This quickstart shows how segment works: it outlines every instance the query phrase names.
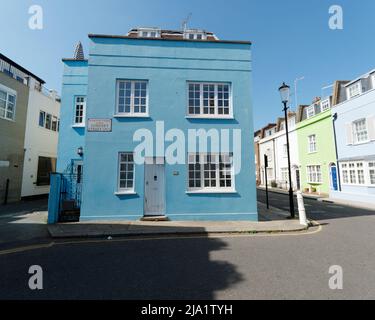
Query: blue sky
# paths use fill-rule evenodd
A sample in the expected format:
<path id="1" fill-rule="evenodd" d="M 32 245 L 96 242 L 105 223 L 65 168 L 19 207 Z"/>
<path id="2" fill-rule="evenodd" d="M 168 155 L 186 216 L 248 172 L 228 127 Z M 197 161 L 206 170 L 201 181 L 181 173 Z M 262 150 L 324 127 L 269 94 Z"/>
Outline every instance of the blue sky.
<path id="1" fill-rule="evenodd" d="M 284 80 L 292 86 L 295 79 L 303 75 L 305 79 L 299 83 L 298 102 L 307 104 L 316 96 L 321 96 L 322 88 L 336 80 L 352 79 L 375 67 L 375 43 L 373 39 L 375 28 L 375 0 L 285 0 L 281 1 L 275 0 L 151 0 L 136 1 L 122 0 L 1 0 L 0 39 L 0 51 L 42 78 L 47 82 L 47 87 L 60 91 L 62 70 L 61 58 L 72 56 L 76 42 L 81 39 L 87 54 L 88 40 L 87 33 L 124 34 L 131 28 L 137 26 L 158 26 L 164 28 L 179 29 L 184 18 L 191 12 L 192 17 L 188 27 L 201 28 L 215 32 L 219 38 L 227 40 L 251 40 L 253 44 L 253 70 L 254 122 L 256 129 L 274 120 L 282 114 L 277 88 Z M 44 11 L 44 30 L 32 30 L 28 28 L 28 8 L 34 4 L 41 5 Z M 344 30 L 331 30 L 328 26 L 329 15 L 328 10 L 331 5 L 341 5 L 344 13 Z"/>

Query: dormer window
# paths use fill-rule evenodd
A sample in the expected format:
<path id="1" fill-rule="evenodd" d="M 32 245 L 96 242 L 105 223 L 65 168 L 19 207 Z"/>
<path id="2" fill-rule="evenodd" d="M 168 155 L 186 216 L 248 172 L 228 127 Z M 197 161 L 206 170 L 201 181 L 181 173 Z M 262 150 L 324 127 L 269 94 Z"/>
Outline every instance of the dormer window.
<path id="1" fill-rule="evenodd" d="M 140 29 L 138 33 L 138 36 L 144 38 L 159 38 L 161 37 L 161 33 L 160 30 L 154 29 Z"/>
<path id="2" fill-rule="evenodd" d="M 328 99 L 324 100 L 321 103 L 321 112 L 323 112 L 329 109 L 330 109 L 330 100 Z"/>
<path id="3" fill-rule="evenodd" d="M 316 106 L 312 105 L 308 107 L 307 110 L 307 118 L 310 118 L 314 116 L 315 114 L 315 107 Z"/>
<path id="4" fill-rule="evenodd" d="M 347 89 L 349 99 L 358 96 L 363 93 L 362 92 L 361 81 L 359 81 L 349 86 Z"/>
<path id="5" fill-rule="evenodd" d="M 184 37 L 185 39 L 192 40 L 206 40 L 207 38 L 205 33 L 201 32 L 185 32 Z"/>

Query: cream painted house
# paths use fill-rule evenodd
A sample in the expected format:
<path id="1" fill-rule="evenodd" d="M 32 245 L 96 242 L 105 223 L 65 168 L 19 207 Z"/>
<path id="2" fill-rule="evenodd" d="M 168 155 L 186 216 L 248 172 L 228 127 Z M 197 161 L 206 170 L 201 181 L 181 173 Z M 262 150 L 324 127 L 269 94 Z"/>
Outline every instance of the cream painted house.
<path id="1" fill-rule="evenodd" d="M 268 185 L 284 189 L 289 189 L 287 147 L 285 125 L 285 121 L 283 118 L 279 118 L 276 124 L 270 124 L 262 129 L 262 136 L 259 142 L 260 173 L 261 179 L 261 186 L 265 186 L 265 174 L 264 155 L 267 155 L 268 159 L 267 177 Z M 300 188 L 300 171 L 298 155 L 298 146 L 296 128 L 297 117 L 294 112 L 290 112 L 288 118 L 290 151 L 293 189 L 296 190 Z"/>
<path id="2" fill-rule="evenodd" d="M 24 159 L 23 173 L 21 197 L 27 197 L 48 194 L 50 186 L 50 172 L 55 172 L 56 168 L 57 149 L 60 112 L 60 99 L 56 92 L 52 90 L 47 90 L 38 83 L 30 79 L 29 88 L 29 98 L 27 112 L 25 137 L 24 148 L 25 152 Z"/>

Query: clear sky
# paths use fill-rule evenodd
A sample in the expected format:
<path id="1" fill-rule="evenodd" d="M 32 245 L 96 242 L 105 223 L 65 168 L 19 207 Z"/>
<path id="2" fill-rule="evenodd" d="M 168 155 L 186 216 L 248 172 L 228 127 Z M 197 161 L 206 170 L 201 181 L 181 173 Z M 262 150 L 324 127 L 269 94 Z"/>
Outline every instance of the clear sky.
<path id="1" fill-rule="evenodd" d="M 86 55 L 88 46 L 87 33 L 118 34 L 126 34 L 130 28 L 138 26 L 155 26 L 172 29 L 180 29 L 182 20 L 192 13 L 189 27 L 206 29 L 215 33 L 221 40 L 251 40 L 253 44 L 253 94 L 255 127 L 258 128 L 282 115 L 278 87 L 284 81 L 292 86 L 295 79 L 304 75 L 304 80 L 299 82 L 298 95 L 298 103 L 309 104 L 315 96 L 321 96 L 322 88 L 336 80 L 352 79 L 375 67 L 375 0 L 369 0 L 212 0 L 137 0 L 0 0 L 1 7 L 0 32 L 0 51 L 46 81 L 48 88 L 61 90 L 62 67 L 61 58 L 72 57 L 77 40 L 82 40 Z M 42 5 L 44 17 L 43 30 L 32 30 L 28 28 L 29 8 L 33 4 Z M 330 16 L 328 11 L 331 5 L 340 5 L 343 9 L 344 30 L 331 30 L 328 25 Z"/>

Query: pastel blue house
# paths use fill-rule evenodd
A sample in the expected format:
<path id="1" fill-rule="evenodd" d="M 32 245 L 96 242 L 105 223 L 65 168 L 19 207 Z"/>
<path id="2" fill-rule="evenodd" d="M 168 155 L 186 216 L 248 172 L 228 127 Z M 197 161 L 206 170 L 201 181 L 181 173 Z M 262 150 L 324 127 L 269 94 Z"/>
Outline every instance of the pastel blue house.
<path id="1" fill-rule="evenodd" d="M 221 41 L 213 33 L 197 30 L 177 31 L 141 28 L 132 30 L 125 36 L 89 35 L 90 43 L 89 59 L 85 61 L 80 47 L 74 59 L 64 59 L 61 123 L 58 153 L 58 171 L 61 176 L 56 183 L 63 183 L 50 198 L 50 207 L 58 207 L 59 213 L 80 208 L 80 220 L 133 220 L 151 216 L 165 216 L 172 220 L 257 220 L 254 154 L 250 140 L 253 130 L 251 91 L 251 43 L 242 41 Z M 213 133 L 207 141 L 207 150 L 191 149 L 190 131 L 195 129 Z M 221 138 L 219 151 L 214 144 L 215 131 L 220 137 L 229 131 L 230 139 L 225 149 Z M 167 155 L 170 145 L 177 143 L 184 148 L 172 153 L 180 160 L 171 163 Z M 143 150 L 144 162 L 139 162 L 140 157 L 137 150 L 148 141 L 149 149 Z"/>
<path id="2" fill-rule="evenodd" d="M 337 94 L 335 105 L 333 109 L 334 119 L 334 125 L 336 133 L 336 144 L 340 175 L 340 191 L 331 191 L 330 197 L 350 201 L 358 201 L 375 205 L 375 69 L 350 82 L 336 82 L 335 90 Z"/>

